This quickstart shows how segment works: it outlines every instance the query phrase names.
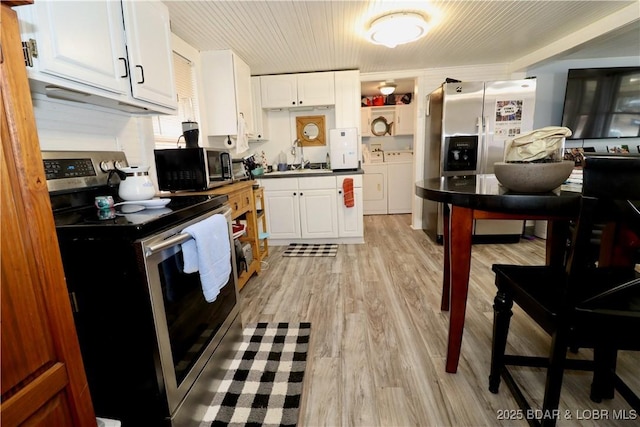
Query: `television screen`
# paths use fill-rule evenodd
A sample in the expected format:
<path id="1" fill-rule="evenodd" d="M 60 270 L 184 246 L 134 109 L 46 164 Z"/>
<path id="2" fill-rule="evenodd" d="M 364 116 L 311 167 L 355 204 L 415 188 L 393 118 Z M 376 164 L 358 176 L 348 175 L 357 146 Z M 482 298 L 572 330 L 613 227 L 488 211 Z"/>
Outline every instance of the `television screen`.
<path id="1" fill-rule="evenodd" d="M 567 139 L 596 139 L 611 138 L 640 137 L 640 67 L 619 67 L 609 68 L 570 69 L 568 73 L 562 121 L 562 125 L 572 130 L 573 134 Z"/>

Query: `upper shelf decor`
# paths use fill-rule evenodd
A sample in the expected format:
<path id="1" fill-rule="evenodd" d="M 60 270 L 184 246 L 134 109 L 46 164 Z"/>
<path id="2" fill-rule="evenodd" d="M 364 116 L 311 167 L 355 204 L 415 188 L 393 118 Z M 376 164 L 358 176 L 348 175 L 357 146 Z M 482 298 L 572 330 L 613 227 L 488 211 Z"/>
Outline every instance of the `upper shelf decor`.
<path id="1" fill-rule="evenodd" d="M 320 115 L 318 116 L 300 116 L 296 118 L 296 124 L 297 136 L 301 146 L 322 146 L 326 145 L 325 130 L 325 115 Z"/>
<path id="2" fill-rule="evenodd" d="M 391 133 L 393 122 L 387 122 L 387 118 L 380 116 L 372 121 L 371 126 L 371 131 L 373 135 L 378 136 L 383 136 L 387 134 L 391 135 Z"/>

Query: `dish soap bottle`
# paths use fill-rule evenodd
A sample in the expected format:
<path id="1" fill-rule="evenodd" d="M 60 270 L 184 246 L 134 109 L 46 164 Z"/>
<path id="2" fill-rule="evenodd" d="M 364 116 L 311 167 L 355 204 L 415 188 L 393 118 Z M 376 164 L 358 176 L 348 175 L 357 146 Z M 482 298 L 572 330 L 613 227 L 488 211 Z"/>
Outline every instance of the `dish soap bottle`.
<path id="1" fill-rule="evenodd" d="M 326 155 L 326 169 L 331 169 L 330 156 L 328 152 Z"/>

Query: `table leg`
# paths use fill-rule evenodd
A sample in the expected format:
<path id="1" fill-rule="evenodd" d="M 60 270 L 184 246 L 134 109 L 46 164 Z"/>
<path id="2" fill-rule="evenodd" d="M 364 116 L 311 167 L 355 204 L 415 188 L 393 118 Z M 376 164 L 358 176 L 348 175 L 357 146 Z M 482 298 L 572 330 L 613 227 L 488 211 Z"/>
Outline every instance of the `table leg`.
<path id="1" fill-rule="evenodd" d="M 448 203 L 443 203 L 443 254 L 444 258 L 443 281 L 442 285 L 441 308 L 442 311 L 449 311 L 450 305 L 451 277 L 451 273 L 450 252 L 451 248 L 450 241 L 450 211 Z"/>
<path id="2" fill-rule="evenodd" d="M 567 240 L 569 237 L 570 232 L 569 227 L 569 221 L 563 220 L 549 220 L 547 226 L 546 253 L 546 264 L 553 266 L 561 266 L 565 265 L 565 259 L 567 251 Z"/>
<path id="3" fill-rule="evenodd" d="M 471 259 L 471 251 L 473 224 L 473 209 L 453 206 L 451 212 L 450 238 L 451 292 L 450 319 L 446 367 L 446 373 L 456 373 L 459 361 L 465 317 Z"/>

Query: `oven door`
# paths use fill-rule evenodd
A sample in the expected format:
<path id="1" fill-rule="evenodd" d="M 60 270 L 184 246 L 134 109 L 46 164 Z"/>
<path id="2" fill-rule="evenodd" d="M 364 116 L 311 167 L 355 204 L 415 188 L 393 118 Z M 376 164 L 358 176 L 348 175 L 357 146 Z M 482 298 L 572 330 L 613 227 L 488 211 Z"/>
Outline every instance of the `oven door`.
<path id="1" fill-rule="evenodd" d="M 234 250 L 231 250 L 229 261 L 233 266 L 228 280 L 213 303 L 207 303 L 203 295 L 199 273 L 186 274 L 182 272 L 183 261 L 181 245 L 192 237 L 181 231 L 188 226 L 216 214 L 221 214 L 226 217 L 231 248 L 233 249 L 231 226 L 231 209 L 225 206 L 151 238 L 142 241 L 142 246 L 158 344 L 161 373 L 158 372 L 159 389 L 166 391 L 170 415 L 174 413 L 197 378 L 239 312 Z"/>

